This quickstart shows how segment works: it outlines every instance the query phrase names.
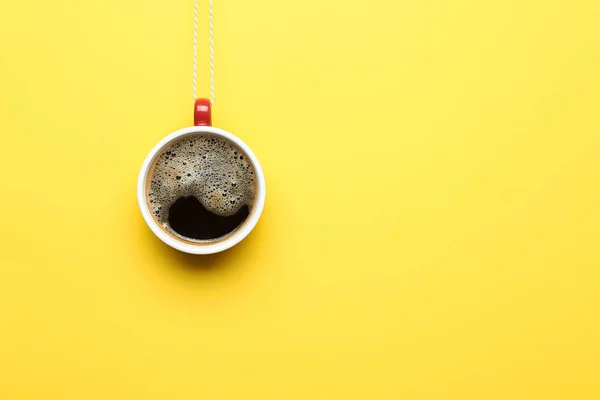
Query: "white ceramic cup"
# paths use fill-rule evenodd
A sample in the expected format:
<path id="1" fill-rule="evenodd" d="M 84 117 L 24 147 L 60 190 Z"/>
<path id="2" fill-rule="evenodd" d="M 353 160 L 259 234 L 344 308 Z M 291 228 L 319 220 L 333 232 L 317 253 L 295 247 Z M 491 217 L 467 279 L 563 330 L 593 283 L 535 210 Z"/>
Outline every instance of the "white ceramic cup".
<path id="1" fill-rule="evenodd" d="M 192 254 L 210 254 L 220 252 L 230 248 L 238 243 L 246 237 L 256 225 L 264 207 L 266 193 L 265 180 L 262 168 L 254 153 L 244 142 L 234 135 L 224 130 L 210 126 L 195 126 L 178 130 L 163 139 L 150 151 L 143 164 L 138 178 L 137 189 L 138 204 L 144 219 L 154 234 L 166 244 L 178 250 Z M 234 144 L 246 154 L 254 169 L 256 178 L 257 190 L 254 203 L 247 218 L 241 226 L 223 238 L 212 241 L 195 241 L 187 240 L 168 233 L 161 227 L 153 217 L 148 203 L 147 186 L 149 171 L 156 157 L 167 147 L 174 142 L 187 136 L 197 134 L 204 134 L 216 136 L 228 140 Z"/>

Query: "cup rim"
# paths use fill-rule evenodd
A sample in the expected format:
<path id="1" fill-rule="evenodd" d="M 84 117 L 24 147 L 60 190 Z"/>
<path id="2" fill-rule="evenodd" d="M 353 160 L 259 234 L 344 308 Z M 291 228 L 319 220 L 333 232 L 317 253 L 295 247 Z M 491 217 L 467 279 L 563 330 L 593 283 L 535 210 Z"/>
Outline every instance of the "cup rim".
<path id="1" fill-rule="evenodd" d="M 180 129 L 168 135 L 158 142 L 147 155 L 143 163 L 138 177 L 137 188 L 138 205 L 146 223 L 155 235 L 166 244 L 180 251 L 191 254 L 212 254 L 229 249 L 244 239 L 253 229 L 257 223 L 264 207 L 266 192 L 265 180 L 262 168 L 257 158 L 250 148 L 239 138 L 228 131 L 210 126 L 194 126 Z M 167 146 L 172 142 L 188 135 L 206 133 L 219 136 L 232 142 L 245 152 L 253 166 L 257 183 L 257 195 L 249 216 L 245 222 L 238 230 L 233 232 L 230 236 L 219 242 L 196 245 L 185 243 L 171 236 L 160 228 L 152 216 L 146 201 L 146 183 L 149 170 L 156 156 Z"/>

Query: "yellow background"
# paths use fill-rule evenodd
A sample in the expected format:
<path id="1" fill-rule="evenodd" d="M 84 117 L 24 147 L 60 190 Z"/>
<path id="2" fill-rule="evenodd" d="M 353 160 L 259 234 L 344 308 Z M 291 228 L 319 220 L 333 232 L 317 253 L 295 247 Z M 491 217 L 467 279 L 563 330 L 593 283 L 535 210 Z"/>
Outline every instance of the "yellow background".
<path id="1" fill-rule="evenodd" d="M 597 0 L 419 1 L 215 1 L 216 97 L 213 123 L 245 139 L 261 160 L 267 179 L 267 203 L 262 219 L 248 239 L 228 253 L 202 258 L 181 254 L 163 245 L 147 228 L 137 208 L 135 186 L 139 167 L 150 148 L 168 133 L 191 124 L 192 1 L 3 1 L 0 16 L 0 211 L 0 399 L 598 399 L 600 343 L 600 4 Z M 199 94 L 208 94 L 207 2 L 200 2 Z"/>

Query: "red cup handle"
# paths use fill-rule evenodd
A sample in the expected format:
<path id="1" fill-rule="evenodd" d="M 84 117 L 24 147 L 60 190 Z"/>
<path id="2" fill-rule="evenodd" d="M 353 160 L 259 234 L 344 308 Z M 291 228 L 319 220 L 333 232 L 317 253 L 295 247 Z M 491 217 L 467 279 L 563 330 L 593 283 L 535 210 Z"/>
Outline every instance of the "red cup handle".
<path id="1" fill-rule="evenodd" d="M 195 100 L 194 115 L 194 126 L 211 126 L 211 105 L 208 99 L 199 98 Z"/>

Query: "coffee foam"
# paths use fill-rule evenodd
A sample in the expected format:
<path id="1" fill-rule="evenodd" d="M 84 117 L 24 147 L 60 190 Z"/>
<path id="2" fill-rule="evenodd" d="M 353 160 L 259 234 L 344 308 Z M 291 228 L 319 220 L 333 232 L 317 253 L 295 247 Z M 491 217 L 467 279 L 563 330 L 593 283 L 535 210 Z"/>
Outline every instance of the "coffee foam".
<path id="1" fill-rule="evenodd" d="M 180 197 L 195 196 L 207 210 L 222 216 L 234 215 L 244 204 L 251 208 L 255 198 L 254 170 L 245 153 L 230 142 L 215 136 L 198 134 L 185 137 L 163 149 L 154 162 L 147 194 L 151 212 L 165 227 L 168 223 L 168 211 L 172 204 Z"/>

